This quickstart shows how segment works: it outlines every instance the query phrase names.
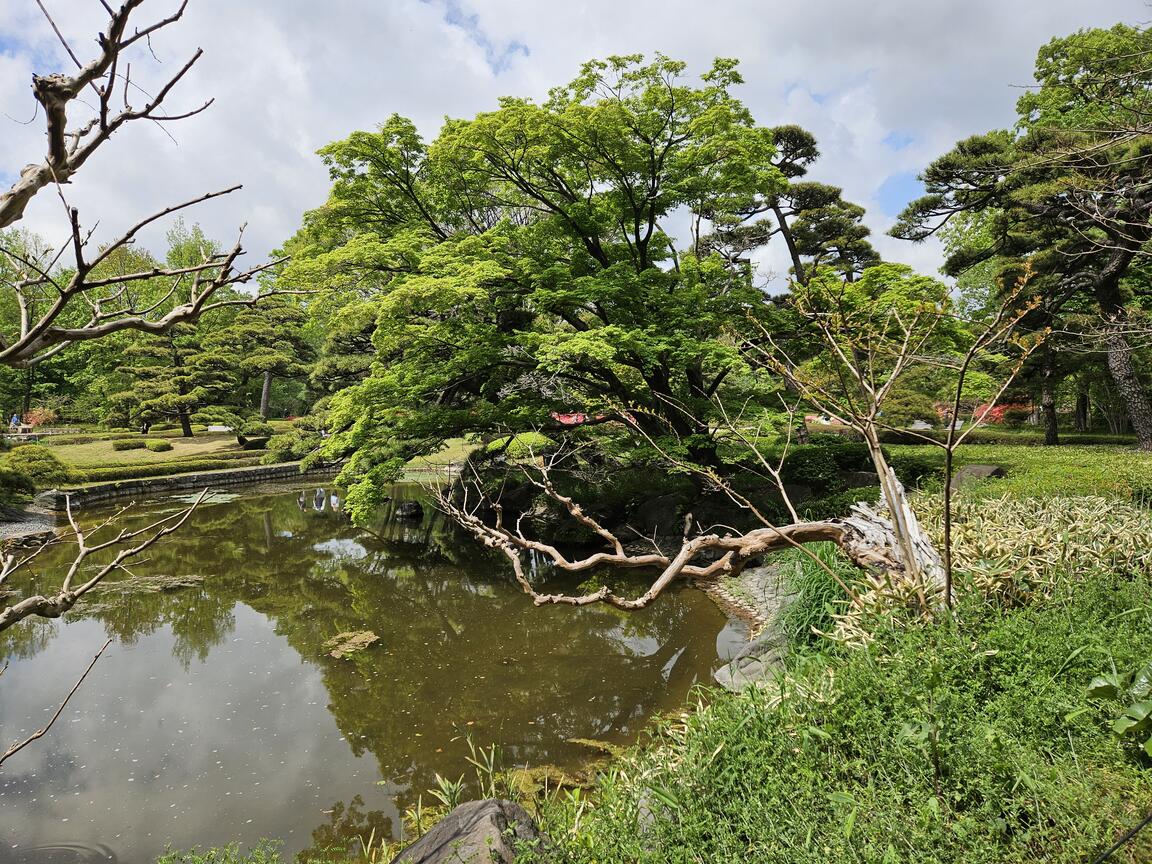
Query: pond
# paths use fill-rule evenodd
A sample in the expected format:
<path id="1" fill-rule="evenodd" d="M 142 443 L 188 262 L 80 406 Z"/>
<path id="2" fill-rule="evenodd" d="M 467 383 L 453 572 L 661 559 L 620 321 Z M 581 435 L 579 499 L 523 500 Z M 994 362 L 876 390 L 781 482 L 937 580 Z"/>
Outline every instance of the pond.
<path id="1" fill-rule="evenodd" d="M 200 508 L 187 525 L 131 569 L 139 581 L 155 575 L 205 577 L 188 588 L 164 592 L 94 591 L 63 621 L 28 620 L 0 635 L 0 734 L 4 747 L 43 725 L 107 637 L 114 641 L 49 733 L 0 768 L 0 860 L 14 864 L 146 864 L 166 849 L 283 838 L 286 853 L 344 843 L 359 832 L 395 836 L 401 829 L 400 814 L 443 777 L 472 776 L 468 745 L 499 745 L 504 767 L 550 765 L 575 768 L 597 754 L 573 739 L 631 742 L 653 714 L 678 708 L 744 636 L 701 592 L 688 588 L 671 593 L 646 610 L 628 614 L 604 606 L 535 608 L 500 564 L 429 509 L 420 521 L 401 521 L 384 512 L 374 530 L 358 530 L 341 514 L 335 490 L 268 488 L 224 495 Z M 323 643 L 340 632 L 367 630 L 379 636 L 376 644 L 340 660 L 330 656 Z M 130 517 L 142 524 L 186 505 L 179 498 L 146 502 Z M 41 556 L 31 580 L 57 585 L 59 569 Z M 419 486 L 400 484 L 391 505 L 421 497 Z M 114 512 L 92 510 L 83 517 L 92 524 Z"/>

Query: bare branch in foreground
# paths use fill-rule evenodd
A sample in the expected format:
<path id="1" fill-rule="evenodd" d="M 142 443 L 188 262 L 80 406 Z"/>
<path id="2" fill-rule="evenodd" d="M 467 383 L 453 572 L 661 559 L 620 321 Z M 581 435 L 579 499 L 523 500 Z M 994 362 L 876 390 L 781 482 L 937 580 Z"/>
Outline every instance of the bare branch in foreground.
<path id="1" fill-rule="evenodd" d="M 8 759 L 48 732 L 59 717 L 72 697 L 77 691 L 113 640 L 109 638 L 97 652 L 88 666 L 61 703 L 47 724 L 22 741 L 12 745 L 0 756 L 0 766 Z"/>
<path id="2" fill-rule="evenodd" d="M 97 543 L 91 543 L 86 539 L 112 520 L 107 520 L 91 532 L 85 532 L 74 518 L 70 498 L 67 503 L 67 513 L 78 552 L 65 574 L 60 590 L 51 596 L 37 595 L 25 598 L 0 610 L 0 632 L 33 615 L 56 619 L 72 608 L 80 598 L 115 570 L 124 570 L 127 563 L 158 541 L 179 529 L 205 499 L 208 490 L 204 489 L 190 507 L 135 530 L 122 529 L 114 538 Z M 119 549 L 111 560 L 99 567 L 93 575 L 74 588 L 82 567 L 92 554 L 134 542 L 138 538 L 144 538 L 134 545 Z M 0 583 L 7 580 L 13 573 L 27 566 L 45 547 L 41 547 L 23 559 L 17 559 L 13 553 L 6 554 L 0 562 Z M 127 511 L 124 507 L 117 516 Z"/>

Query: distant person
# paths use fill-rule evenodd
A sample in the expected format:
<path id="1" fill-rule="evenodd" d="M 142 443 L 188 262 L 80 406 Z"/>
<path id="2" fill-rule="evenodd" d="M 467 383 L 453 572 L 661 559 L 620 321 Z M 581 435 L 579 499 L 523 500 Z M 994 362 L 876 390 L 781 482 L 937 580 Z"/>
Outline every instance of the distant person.
<path id="1" fill-rule="evenodd" d="M 21 418 L 19 414 L 13 414 L 10 420 L 10 427 L 14 429 L 18 428 L 21 424 Z"/>

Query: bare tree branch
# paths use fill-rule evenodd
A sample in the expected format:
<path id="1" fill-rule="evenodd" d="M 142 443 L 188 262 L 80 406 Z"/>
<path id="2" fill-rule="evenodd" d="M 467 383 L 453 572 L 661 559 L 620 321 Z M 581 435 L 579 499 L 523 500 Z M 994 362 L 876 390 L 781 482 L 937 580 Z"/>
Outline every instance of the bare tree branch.
<path id="1" fill-rule="evenodd" d="M 0 766 L 8 759 L 47 733 L 62 713 L 72 697 L 77 691 L 113 640 L 109 638 L 97 652 L 84 672 L 79 678 L 59 706 L 47 724 L 23 740 L 10 746 L 0 757 Z"/>

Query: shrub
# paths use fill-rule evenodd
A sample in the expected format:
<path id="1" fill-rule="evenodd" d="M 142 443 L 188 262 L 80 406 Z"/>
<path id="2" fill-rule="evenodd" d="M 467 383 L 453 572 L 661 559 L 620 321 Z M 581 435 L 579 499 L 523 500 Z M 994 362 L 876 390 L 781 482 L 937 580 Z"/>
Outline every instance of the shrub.
<path id="1" fill-rule="evenodd" d="M 927 478 L 942 477 L 944 466 L 944 451 L 933 448 L 927 452 L 906 452 L 899 449 L 886 448 L 885 453 L 889 465 L 905 486 L 912 486 Z"/>
<path id="2" fill-rule="evenodd" d="M 27 444 L 15 447 L 0 459 L 0 469 L 23 475 L 31 480 L 37 489 L 44 489 L 75 481 L 75 475 L 72 469 L 63 462 L 48 448 L 38 444 Z"/>
<path id="3" fill-rule="evenodd" d="M 879 486 L 864 486 L 851 488 L 805 502 L 800 508 L 802 517 L 811 520 L 821 520 L 847 516 L 851 511 L 852 505 L 862 502 L 873 504 L 879 500 L 881 491 Z"/>
<path id="4" fill-rule="evenodd" d="M 112 442 L 112 449 L 115 451 L 123 451 L 145 449 L 151 443 L 144 439 L 137 438 L 133 439 L 116 440 Z"/>
<path id="5" fill-rule="evenodd" d="M 782 478 L 786 483 L 807 485 L 818 495 L 832 490 L 838 486 L 840 481 L 840 469 L 835 453 L 838 447 L 803 445 L 794 448 L 788 453 L 782 468 Z"/>
<path id="6" fill-rule="evenodd" d="M 35 427 L 50 425 L 56 422 L 59 418 L 58 412 L 54 409 L 48 408 L 33 408 L 23 415 L 23 421 L 24 425 Z"/>
<path id="7" fill-rule="evenodd" d="M 4 468 L 0 468 L 0 506 L 13 507 L 25 502 L 36 490 L 35 485 L 31 478 L 22 473 Z"/>
<path id="8" fill-rule="evenodd" d="M 269 438 L 276 433 L 273 426 L 265 421 L 257 419 L 253 419 L 244 423 L 240 430 L 239 434 L 246 438 Z"/>
<path id="9" fill-rule="evenodd" d="M 164 440 L 147 441 L 146 444 L 147 449 L 152 452 L 167 452 L 173 450 L 173 445 L 171 442 Z"/>
<path id="10" fill-rule="evenodd" d="M 203 460 L 185 460 L 156 463 L 150 462 L 112 467 L 90 468 L 83 471 L 82 476 L 86 482 L 97 482 L 138 479 L 186 473 L 218 470 L 243 466 L 236 465 L 239 460 L 229 459 L 205 459 Z"/>
<path id="11" fill-rule="evenodd" d="M 921 421 L 934 424 L 939 422 L 935 404 L 931 398 L 923 394 L 911 391 L 906 391 L 894 395 L 883 403 L 882 421 L 893 426 L 908 426 L 917 421 Z"/>

